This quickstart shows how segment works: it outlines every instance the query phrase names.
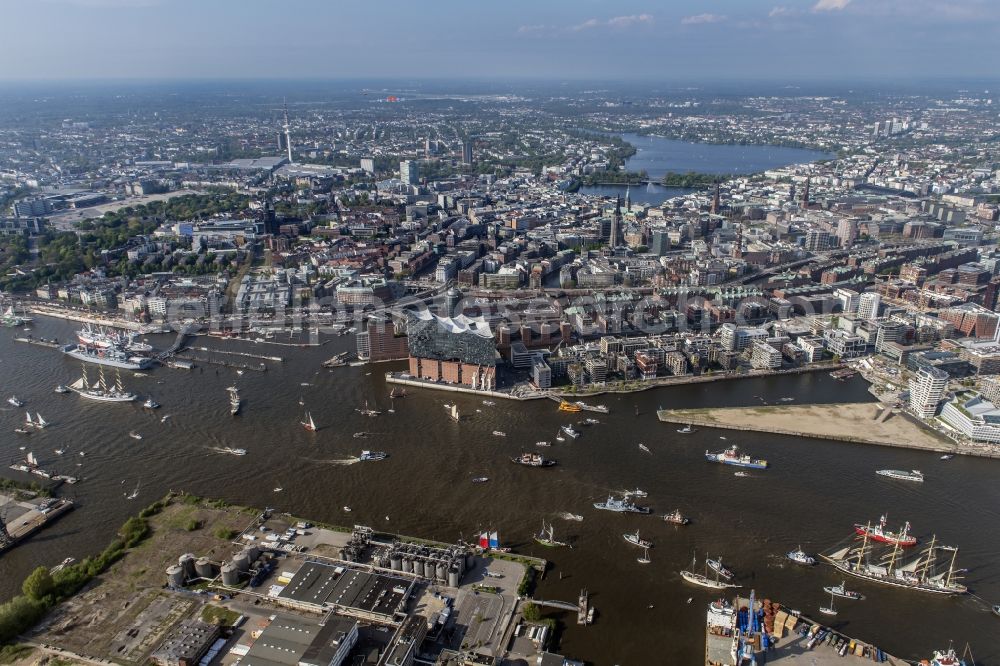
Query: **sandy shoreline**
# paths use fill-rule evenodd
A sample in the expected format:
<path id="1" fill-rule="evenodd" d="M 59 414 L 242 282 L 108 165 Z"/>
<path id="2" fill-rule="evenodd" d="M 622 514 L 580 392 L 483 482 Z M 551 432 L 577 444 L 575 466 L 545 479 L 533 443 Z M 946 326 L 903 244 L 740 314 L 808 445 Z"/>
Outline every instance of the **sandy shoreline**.
<path id="1" fill-rule="evenodd" d="M 953 442 L 915 423 L 901 414 L 891 413 L 883 419 L 883 409 L 879 403 L 850 403 L 846 404 L 769 406 L 738 408 L 714 408 L 662 410 L 657 414 L 661 421 L 672 423 L 690 423 L 696 426 L 745 430 L 864 443 L 951 453 L 975 453 L 963 451 Z"/>

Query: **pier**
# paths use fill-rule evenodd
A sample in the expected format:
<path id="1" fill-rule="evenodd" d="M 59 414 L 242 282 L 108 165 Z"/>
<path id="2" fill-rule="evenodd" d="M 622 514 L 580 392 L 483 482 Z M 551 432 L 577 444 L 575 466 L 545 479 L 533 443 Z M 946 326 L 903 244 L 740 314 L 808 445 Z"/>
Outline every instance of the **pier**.
<path id="1" fill-rule="evenodd" d="M 63 346 L 56 342 L 43 339 L 38 339 L 31 337 L 16 337 L 13 339 L 17 342 L 25 343 L 48 348 L 53 349 L 57 349 Z"/>
<path id="2" fill-rule="evenodd" d="M 29 501 L 20 501 L 12 494 L 0 494 L 0 553 L 15 545 L 74 508 L 73 502 L 67 499 L 41 498 Z"/>
<path id="3" fill-rule="evenodd" d="M 283 357 L 277 356 L 270 356 L 255 354 L 247 352 L 228 351 L 208 348 L 203 346 L 201 347 L 190 347 L 190 349 L 216 354 L 235 356 L 238 356 L 260 360 L 279 362 L 283 362 Z"/>

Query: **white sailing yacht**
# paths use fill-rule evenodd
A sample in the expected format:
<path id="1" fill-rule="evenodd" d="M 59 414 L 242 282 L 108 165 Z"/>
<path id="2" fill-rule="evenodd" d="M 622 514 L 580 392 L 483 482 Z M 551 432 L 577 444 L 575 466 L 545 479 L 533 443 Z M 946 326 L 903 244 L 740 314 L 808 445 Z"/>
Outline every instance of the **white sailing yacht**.
<path id="1" fill-rule="evenodd" d="M 449 416 L 456 422 L 461 421 L 461 417 L 456 403 L 450 406 Z"/>
<path id="2" fill-rule="evenodd" d="M 306 420 L 299 422 L 307 431 L 314 432 L 317 430 L 317 426 L 315 424 L 310 412 L 307 411 L 305 416 Z"/>

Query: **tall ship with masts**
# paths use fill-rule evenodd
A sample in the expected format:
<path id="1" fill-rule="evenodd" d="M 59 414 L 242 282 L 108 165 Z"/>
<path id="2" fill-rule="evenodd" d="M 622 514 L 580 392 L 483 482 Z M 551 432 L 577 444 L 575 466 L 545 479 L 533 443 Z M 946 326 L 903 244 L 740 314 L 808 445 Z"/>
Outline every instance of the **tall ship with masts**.
<path id="1" fill-rule="evenodd" d="M 136 394 L 125 390 L 122 384 L 120 373 L 116 371 L 115 383 L 111 384 L 107 381 L 103 367 L 99 367 L 99 375 L 96 383 L 91 383 L 87 373 L 86 363 L 82 367 L 82 377 L 68 387 L 85 399 L 104 402 L 131 402 L 137 399 Z"/>
<path id="2" fill-rule="evenodd" d="M 856 543 L 821 556 L 830 564 L 846 574 L 878 583 L 935 594 L 952 595 L 965 594 L 969 589 L 959 582 L 959 577 L 955 565 L 959 548 L 940 544 L 934 535 L 930 541 L 916 556 L 904 556 L 903 546 L 898 542 L 893 543 L 891 549 L 880 556 L 876 556 L 870 530 L 865 530 Z"/>
<path id="3" fill-rule="evenodd" d="M 94 329 L 89 326 L 77 331 L 78 344 L 65 345 L 61 350 L 69 356 L 82 361 L 128 370 L 143 370 L 148 368 L 154 363 L 154 359 L 140 354 L 152 351 L 152 347 L 147 344 L 135 341 L 136 334 L 130 332 L 99 329 Z"/>

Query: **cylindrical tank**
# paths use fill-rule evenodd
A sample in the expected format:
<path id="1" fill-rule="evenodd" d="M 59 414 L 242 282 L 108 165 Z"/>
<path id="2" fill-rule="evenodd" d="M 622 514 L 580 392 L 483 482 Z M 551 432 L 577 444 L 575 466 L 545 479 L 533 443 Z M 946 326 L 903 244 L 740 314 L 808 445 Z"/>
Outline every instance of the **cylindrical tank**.
<path id="1" fill-rule="evenodd" d="M 223 564 L 221 567 L 221 577 L 224 585 L 233 586 L 237 585 L 239 582 L 239 568 L 233 564 Z"/>
<path id="2" fill-rule="evenodd" d="M 402 560 L 402 571 L 406 573 L 411 573 L 413 570 L 413 562 L 411 558 L 407 557 Z"/>
<path id="3" fill-rule="evenodd" d="M 456 588 L 459 586 L 460 579 L 460 575 L 459 570 L 455 567 L 454 567 L 448 571 L 448 586 Z"/>
<path id="4" fill-rule="evenodd" d="M 233 557 L 232 562 L 235 567 L 241 572 L 246 573 L 249 569 L 250 563 L 248 550 L 244 550 Z"/>
<path id="5" fill-rule="evenodd" d="M 402 563 L 402 559 L 401 555 L 397 553 L 393 553 L 390 558 L 390 568 L 395 571 L 401 570 Z"/>
<path id="6" fill-rule="evenodd" d="M 167 583 L 170 586 L 179 588 L 184 586 L 185 578 L 184 567 L 177 565 L 172 565 L 166 569 Z"/>
<path id="7" fill-rule="evenodd" d="M 178 559 L 178 564 L 183 568 L 185 576 L 189 579 L 194 578 L 196 574 L 195 564 L 196 558 L 193 554 L 189 553 L 180 556 Z"/>
<path id="8" fill-rule="evenodd" d="M 443 563 L 438 563 L 436 566 L 436 573 L 435 577 L 439 580 L 445 580 L 447 576 L 447 566 Z"/>
<path id="9" fill-rule="evenodd" d="M 255 562 L 260 555 L 260 551 L 257 545 L 253 545 L 248 546 L 246 550 L 247 550 L 249 556 L 250 562 Z"/>
<path id="10" fill-rule="evenodd" d="M 434 574 L 434 566 L 431 562 L 424 560 L 422 563 L 422 573 L 423 577 L 428 578 L 433 578 Z"/>
<path id="11" fill-rule="evenodd" d="M 216 574 L 216 569 L 215 564 L 206 558 L 202 557 L 195 561 L 195 570 L 198 577 L 205 578 L 214 578 Z"/>

